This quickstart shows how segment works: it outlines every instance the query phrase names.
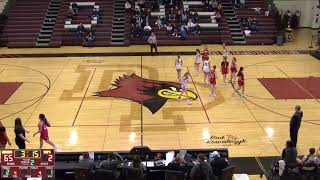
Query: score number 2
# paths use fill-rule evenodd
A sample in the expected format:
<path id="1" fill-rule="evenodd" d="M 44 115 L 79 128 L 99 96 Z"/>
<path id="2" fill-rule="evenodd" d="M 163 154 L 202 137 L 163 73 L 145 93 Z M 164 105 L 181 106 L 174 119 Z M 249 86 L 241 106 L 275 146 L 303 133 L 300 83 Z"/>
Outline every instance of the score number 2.
<path id="1" fill-rule="evenodd" d="M 52 162 L 53 160 L 53 156 L 54 155 L 50 154 L 48 156 L 48 162 Z"/>
<path id="2" fill-rule="evenodd" d="M 12 162 L 13 160 L 13 158 L 11 154 L 9 155 L 4 155 L 4 161 L 7 162 Z"/>

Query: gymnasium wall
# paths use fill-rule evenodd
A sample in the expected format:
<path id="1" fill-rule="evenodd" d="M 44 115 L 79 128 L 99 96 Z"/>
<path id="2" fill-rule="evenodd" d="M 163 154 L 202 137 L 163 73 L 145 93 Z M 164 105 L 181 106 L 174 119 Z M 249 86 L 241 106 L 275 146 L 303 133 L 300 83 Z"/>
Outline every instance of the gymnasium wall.
<path id="1" fill-rule="evenodd" d="M 274 3 L 278 8 L 283 10 L 284 11 L 289 10 L 294 12 L 298 9 L 301 13 L 300 22 L 300 27 L 312 27 L 313 22 L 316 15 L 317 14 L 319 14 L 319 10 L 316 6 L 320 3 L 319 2 L 318 0 L 274 0 Z"/>

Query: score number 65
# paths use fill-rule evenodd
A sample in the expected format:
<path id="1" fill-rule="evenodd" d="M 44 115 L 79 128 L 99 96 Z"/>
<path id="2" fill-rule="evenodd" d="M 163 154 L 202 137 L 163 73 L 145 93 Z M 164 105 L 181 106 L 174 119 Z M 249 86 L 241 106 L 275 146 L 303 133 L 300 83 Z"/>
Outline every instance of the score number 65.
<path id="1" fill-rule="evenodd" d="M 12 162 L 13 160 L 13 159 L 12 155 L 4 155 L 4 161 L 7 162 Z"/>

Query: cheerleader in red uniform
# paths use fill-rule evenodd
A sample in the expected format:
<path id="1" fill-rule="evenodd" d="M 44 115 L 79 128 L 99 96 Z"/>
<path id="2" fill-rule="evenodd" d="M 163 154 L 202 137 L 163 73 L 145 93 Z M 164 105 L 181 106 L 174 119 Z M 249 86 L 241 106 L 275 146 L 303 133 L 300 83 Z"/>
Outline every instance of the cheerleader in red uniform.
<path id="1" fill-rule="evenodd" d="M 225 56 L 223 56 L 223 61 L 221 63 L 221 71 L 223 78 L 223 84 L 226 84 L 226 77 L 228 73 L 229 63 L 227 60 L 227 57 Z"/>
<path id="2" fill-rule="evenodd" d="M 40 114 L 39 116 L 39 120 L 40 120 L 38 127 L 39 129 L 35 134 L 34 132 L 33 137 L 40 133 L 40 149 L 42 149 L 43 145 L 43 141 L 44 141 L 49 144 L 53 147 L 55 148 L 53 149 L 57 149 L 56 145 L 51 141 L 49 139 L 48 131 L 48 127 L 50 127 L 51 126 L 49 122 L 46 118 L 44 114 Z"/>
<path id="3" fill-rule="evenodd" d="M 230 81 L 228 82 L 233 83 L 236 81 L 237 66 L 236 62 L 237 62 L 236 58 L 234 57 L 233 57 L 230 69 L 231 74 L 230 72 Z"/>
<path id="4" fill-rule="evenodd" d="M 238 79 L 238 86 L 237 90 L 232 93 L 234 95 L 237 93 L 235 92 L 239 92 L 240 89 L 242 93 L 242 96 L 244 96 L 244 84 L 245 86 L 244 79 L 244 75 L 243 70 L 244 68 L 242 67 L 241 66 L 237 75 Z"/>
<path id="5" fill-rule="evenodd" d="M 202 61 L 204 61 L 208 59 L 209 59 L 209 52 L 207 46 L 208 45 L 204 45 L 204 47 L 201 53 L 202 57 Z"/>
<path id="6" fill-rule="evenodd" d="M 216 73 L 215 69 L 216 71 L 216 67 L 215 64 L 212 68 L 209 76 L 210 86 L 211 93 L 210 96 L 216 96 L 215 91 L 216 81 L 217 77 Z"/>

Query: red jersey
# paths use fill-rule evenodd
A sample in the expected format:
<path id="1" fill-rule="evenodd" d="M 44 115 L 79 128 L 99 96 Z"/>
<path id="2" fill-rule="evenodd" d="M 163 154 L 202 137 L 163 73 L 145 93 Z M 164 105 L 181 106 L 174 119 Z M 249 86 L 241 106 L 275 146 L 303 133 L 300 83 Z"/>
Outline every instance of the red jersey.
<path id="1" fill-rule="evenodd" d="M 42 122 L 41 126 L 40 124 L 41 128 L 40 137 L 43 139 L 47 139 L 48 137 L 48 129 L 46 123 Z"/>
<path id="2" fill-rule="evenodd" d="M 238 84 L 239 86 L 243 86 L 244 84 L 244 76 L 243 72 L 241 72 L 237 75 L 238 77 Z"/>
<path id="3" fill-rule="evenodd" d="M 227 74 L 228 72 L 229 62 L 227 61 L 222 61 L 221 64 L 221 70 L 222 74 Z"/>
<path id="4" fill-rule="evenodd" d="M 231 73 L 236 73 L 237 71 L 236 63 L 234 62 L 231 63 L 230 71 L 231 69 Z"/>
<path id="5" fill-rule="evenodd" d="M 209 79 L 210 77 L 209 81 L 210 79 L 210 84 L 215 85 L 216 85 L 216 72 L 211 71 L 210 75 Z"/>
<path id="6" fill-rule="evenodd" d="M 208 59 L 209 54 L 208 49 L 205 48 L 205 50 L 204 48 L 201 54 L 202 56 L 202 61 L 204 61 Z"/>

